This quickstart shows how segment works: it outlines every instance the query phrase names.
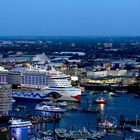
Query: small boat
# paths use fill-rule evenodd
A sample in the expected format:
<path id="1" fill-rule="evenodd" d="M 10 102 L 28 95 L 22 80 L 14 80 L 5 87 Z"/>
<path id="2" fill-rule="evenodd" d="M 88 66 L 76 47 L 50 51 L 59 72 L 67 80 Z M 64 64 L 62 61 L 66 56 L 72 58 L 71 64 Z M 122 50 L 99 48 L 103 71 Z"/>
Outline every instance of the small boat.
<path id="1" fill-rule="evenodd" d="M 53 132 L 49 130 L 47 131 L 39 131 L 38 133 L 43 135 L 46 136 L 52 136 L 53 134 Z"/>
<path id="2" fill-rule="evenodd" d="M 74 111 L 78 111 L 78 107 L 74 105 L 74 106 L 71 107 L 71 110 Z"/>
<path id="3" fill-rule="evenodd" d="M 31 121 L 26 121 L 19 119 L 13 119 L 9 120 L 10 125 L 11 123 L 10 127 L 27 127 L 32 125 Z"/>
<path id="4" fill-rule="evenodd" d="M 65 112 L 65 110 L 60 108 L 60 107 L 53 106 L 43 105 L 37 105 L 35 108 L 35 110 L 48 112 L 61 113 Z"/>
<path id="5" fill-rule="evenodd" d="M 119 97 L 120 95 L 116 93 L 111 92 L 110 95 L 112 97 Z"/>
<path id="6" fill-rule="evenodd" d="M 135 132 L 140 133 L 140 126 L 139 128 L 137 124 L 138 122 L 138 115 L 136 115 L 136 124 L 135 128 L 131 128 L 131 131 Z"/>
<path id="7" fill-rule="evenodd" d="M 59 136 L 58 137 L 62 138 L 71 137 L 67 134 L 67 130 L 65 129 L 55 129 L 55 133 Z"/>
<path id="8" fill-rule="evenodd" d="M 132 128 L 131 131 L 135 132 L 140 133 L 140 128 Z"/>
<path id="9" fill-rule="evenodd" d="M 106 116 L 104 121 L 97 124 L 98 127 L 102 128 L 106 128 L 110 129 L 118 127 L 117 126 L 117 121 L 115 117 L 109 117 L 113 119 L 113 121 L 110 121 L 106 119 L 108 117 Z"/>
<path id="10" fill-rule="evenodd" d="M 86 108 L 81 110 L 84 112 L 91 113 L 100 113 L 102 111 L 99 109 L 91 109 L 87 108 L 86 110 Z"/>
<path id="11" fill-rule="evenodd" d="M 140 99 L 140 95 L 136 94 L 135 93 L 134 97 Z"/>
<path id="12" fill-rule="evenodd" d="M 126 94 L 129 93 L 125 90 L 116 90 L 115 92 L 118 94 L 123 95 L 121 94 Z"/>
<path id="13" fill-rule="evenodd" d="M 105 128 L 116 128 L 118 126 L 116 124 L 110 123 L 112 122 L 105 120 L 107 121 L 101 122 L 103 123 L 98 123 L 98 127 Z"/>
<path id="14" fill-rule="evenodd" d="M 100 104 L 107 104 L 107 100 L 102 97 L 101 97 L 97 98 L 97 99 L 93 101 L 93 103 Z"/>

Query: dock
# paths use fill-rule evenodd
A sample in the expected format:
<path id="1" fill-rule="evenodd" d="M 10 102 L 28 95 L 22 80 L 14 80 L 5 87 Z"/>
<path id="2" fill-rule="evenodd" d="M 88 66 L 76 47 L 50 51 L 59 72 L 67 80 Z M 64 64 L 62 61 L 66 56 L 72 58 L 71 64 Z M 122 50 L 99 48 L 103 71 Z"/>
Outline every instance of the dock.
<path id="1" fill-rule="evenodd" d="M 55 132 L 58 137 L 58 139 L 63 139 L 61 138 L 70 139 L 89 139 L 96 140 L 97 138 L 101 138 L 105 136 L 105 133 L 103 132 L 99 132 L 92 130 L 90 130 L 90 131 L 84 128 L 83 130 L 74 131 L 72 130 L 69 131 L 65 129 L 55 129 Z"/>

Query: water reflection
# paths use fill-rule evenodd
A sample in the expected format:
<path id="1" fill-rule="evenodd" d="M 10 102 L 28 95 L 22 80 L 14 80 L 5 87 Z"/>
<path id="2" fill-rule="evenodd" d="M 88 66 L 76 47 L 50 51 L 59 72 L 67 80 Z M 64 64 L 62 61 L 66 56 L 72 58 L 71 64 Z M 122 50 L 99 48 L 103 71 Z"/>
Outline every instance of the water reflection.
<path id="1" fill-rule="evenodd" d="M 44 132 L 46 128 L 46 124 L 44 122 L 42 125 L 42 129 Z"/>
<path id="2" fill-rule="evenodd" d="M 13 128 L 11 129 L 12 139 L 23 140 L 28 140 L 28 133 L 30 128 L 26 127 L 21 127 L 23 128 Z"/>
<path id="3" fill-rule="evenodd" d="M 105 104 L 100 104 L 99 106 L 102 111 L 106 110 L 105 109 Z"/>

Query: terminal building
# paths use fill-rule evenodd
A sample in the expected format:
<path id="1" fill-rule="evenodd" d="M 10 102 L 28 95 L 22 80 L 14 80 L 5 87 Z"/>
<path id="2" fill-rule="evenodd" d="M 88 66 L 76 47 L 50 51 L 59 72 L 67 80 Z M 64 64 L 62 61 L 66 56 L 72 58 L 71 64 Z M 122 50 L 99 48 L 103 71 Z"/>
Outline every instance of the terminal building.
<path id="1" fill-rule="evenodd" d="M 7 115 L 8 114 L 11 109 L 12 111 L 12 101 L 11 86 L 9 85 L 0 85 L 0 114 L 3 115 Z"/>
<path id="2" fill-rule="evenodd" d="M 9 111 L 12 110 L 12 98 L 11 91 L 11 87 L 12 86 L 8 85 L 8 76 L 9 78 L 8 74 L 9 74 L 8 70 L 7 70 L 2 67 L 0 67 L 0 113 L 1 115 L 6 114 L 8 114 Z"/>

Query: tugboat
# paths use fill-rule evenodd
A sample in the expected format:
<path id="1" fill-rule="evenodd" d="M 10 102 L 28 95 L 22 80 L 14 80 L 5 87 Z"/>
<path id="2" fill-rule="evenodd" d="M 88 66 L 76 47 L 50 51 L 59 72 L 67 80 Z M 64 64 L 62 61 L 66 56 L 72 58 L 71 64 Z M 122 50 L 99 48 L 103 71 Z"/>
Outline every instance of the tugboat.
<path id="1" fill-rule="evenodd" d="M 93 101 L 93 103 L 100 104 L 107 104 L 107 100 L 102 97 L 101 97 L 97 98 L 97 99 Z"/>

